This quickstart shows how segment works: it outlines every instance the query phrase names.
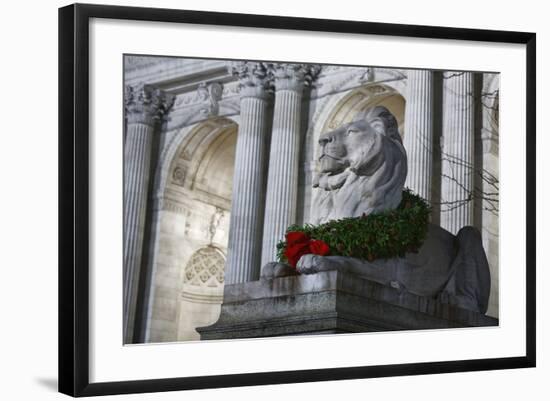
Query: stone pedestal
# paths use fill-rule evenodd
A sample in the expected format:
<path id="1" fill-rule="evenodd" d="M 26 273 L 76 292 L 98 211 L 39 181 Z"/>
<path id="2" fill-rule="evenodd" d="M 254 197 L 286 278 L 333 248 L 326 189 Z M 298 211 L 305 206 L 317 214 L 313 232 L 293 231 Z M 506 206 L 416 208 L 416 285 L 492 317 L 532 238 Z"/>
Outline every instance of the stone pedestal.
<path id="1" fill-rule="evenodd" d="M 220 318 L 214 325 L 198 328 L 202 340 L 263 337 L 290 335 L 345 333 L 402 330 L 433 329 L 485 326 L 498 326 L 498 320 L 487 316 L 439 302 L 433 298 L 422 297 L 349 274 L 336 271 L 331 271 L 307 275 L 292 276 L 231 285 L 226 285 Z"/>

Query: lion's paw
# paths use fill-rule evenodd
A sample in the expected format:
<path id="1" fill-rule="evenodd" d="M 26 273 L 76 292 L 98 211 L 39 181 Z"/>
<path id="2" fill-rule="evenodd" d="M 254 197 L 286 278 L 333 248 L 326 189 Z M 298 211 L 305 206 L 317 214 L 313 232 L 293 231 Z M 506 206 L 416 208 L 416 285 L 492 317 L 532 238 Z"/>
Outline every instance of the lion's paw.
<path id="1" fill-rule="evenodd" d="M 283 263 L 274 262 L 270 262 L 263 266 L 261 270 L 261 279 L 270 279 L 292 275 L 296 275 L 297 274 L 295 269 L 288 265 Z"/>
<path id="2" fill-rule="evenodd" d="M 311 254 L 307 254 L 302 256 L 299 260 L 297 264 L 296 269 L 300 274 L 312 274 L 321 271 L 323 257 L 318 255 Z"/>

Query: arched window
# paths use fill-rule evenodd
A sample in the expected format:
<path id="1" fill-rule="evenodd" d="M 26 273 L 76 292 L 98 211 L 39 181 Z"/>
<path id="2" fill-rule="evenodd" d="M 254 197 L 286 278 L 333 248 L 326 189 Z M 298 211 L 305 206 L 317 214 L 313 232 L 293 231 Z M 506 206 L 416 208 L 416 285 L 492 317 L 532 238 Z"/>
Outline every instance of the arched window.
<path id="1" fill-rule="evenodd" d="M 197 250 L 191 257 L 184 271 L 184 284 L 202 287 L 217 287 L 223 284 L 224 280 L 224 268 L 225 260 L 223 255 L 219 250 L 214 247 L 209 246 Z"/>

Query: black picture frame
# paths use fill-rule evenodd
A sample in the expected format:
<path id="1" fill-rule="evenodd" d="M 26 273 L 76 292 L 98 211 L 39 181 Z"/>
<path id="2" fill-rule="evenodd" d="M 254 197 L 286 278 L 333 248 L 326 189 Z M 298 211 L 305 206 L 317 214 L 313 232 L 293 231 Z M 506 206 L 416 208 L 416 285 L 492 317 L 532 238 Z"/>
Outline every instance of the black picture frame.
<path id="1" fill-rule="evenodd" d="M 59 391 L 72 396 L 87 396 L 274 384 L 410 375 L 534 367 L 536 363 L 536 295 L 535 291 L 536 243 L 535 155 L 536 127 L 536 37 L 534 33 L 391 24 L 258 15 L 97 5 L 75 4 L 59 9 L 59 292 Z M 388 365 L 190 377 L 91 383 L 89 379 L 89 215 L 89 108 L 88 66 L 89 58 L 89 22 L 91 18 L 150 21 L 228 26 L 378 35 L 524 44 L 526 48 L 526 148 L 527 152 L 526 235 L 526 352 L 524 356 L 515 357 Z"/>

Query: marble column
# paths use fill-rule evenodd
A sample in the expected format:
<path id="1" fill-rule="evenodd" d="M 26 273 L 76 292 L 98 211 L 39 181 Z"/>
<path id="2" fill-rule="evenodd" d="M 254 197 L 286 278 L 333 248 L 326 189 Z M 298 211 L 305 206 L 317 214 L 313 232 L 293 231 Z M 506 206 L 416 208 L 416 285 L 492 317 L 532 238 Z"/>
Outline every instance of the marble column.
<path id="1" fill-rule="evenodd" d="M 276 64 L 269 64 L 274 78 L 275 94 L 275 101 L 269 163 L 262 251 L 262 266 L 269 262 L 276 260 L 276 245 L 283 238 L 287 228 L 296 222 L 296 215 L 298 184 L 298 176 L 301 135 L 301 105 L 304 86 L 310 84 L 320 70 L 319 66 L 303 64 Z"/>
<path id="2" fill-rule="evenodd" d="M 236 62 L 229 65 L 229 71 L 240 79 L 240 122 L 237 139 L 231 210 L 231 223 L 229 233 L 228 251 L 225 272 L 225 284 L 232 284 L 258 280 L 260 275 L 261 239 L 264 213 L 265 158 L 265 142 L 267 125 L 266 116 L 269 97 L 269 78 L 266 68 L 262 63 L 252 62 Z"/>
<path id="3" fill-rule="evenodd" d="M 156 122 L 169 110 L 173 99 L 166 96 L 159 90 L 140 85 L 136 87 L 127 86 L 125 96 L 125 101 L 127 125 L 124 146 L 124 233 L 123 263 L 124 303 L 123 307 L 124 319 L 124 337 L 126 343 L 132 342 L 136 310 L 137 292 L 142 258 L 145 218 L 151 162 L 152 145 Z"/>
<path id="4" fill-rule="evenodd" d="M 443 126 L 442 147 L 441 216 L 441 226 L 455 235 L 462 227 L 473 224 L 474 215 L 473 211 L 474 169 L 474 100 L 473 87 L 474 83 L 473 74 L 468 72 L 444 72 L 443 77 Z"/>
<path id="5" fill-rule="evenodd" d="M 428 70 L 410 70 L 407 75 L 407 94 L 405 116 L 405 126 L 404 145 L 407 152 L 408 166 L 408 172 L 405 185 L 426 200 L 431 203 L 433 161 L 433 72 Z"/>

